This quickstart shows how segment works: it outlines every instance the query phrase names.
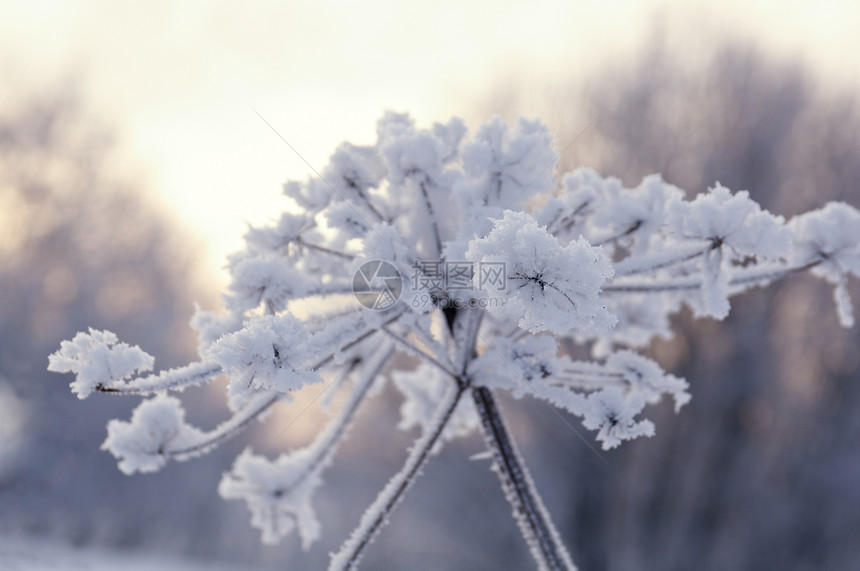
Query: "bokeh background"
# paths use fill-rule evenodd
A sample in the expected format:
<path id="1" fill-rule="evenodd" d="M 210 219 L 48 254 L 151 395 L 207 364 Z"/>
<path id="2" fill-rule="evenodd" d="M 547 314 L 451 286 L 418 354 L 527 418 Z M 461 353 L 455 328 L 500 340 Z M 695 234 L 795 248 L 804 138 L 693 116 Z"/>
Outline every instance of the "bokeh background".
<path id="1" fill-rule="evenodd" d="M 422 4 L 316 2 L 2 2 L 0 23 L 0 565 L 36 566 L 49 545 L 60 568 L 74 568 L 70 553 L 107 550 L 132 560 L 155 556 L 235 568 L 319 569 L 402 459 L 413 434 L 395 430 L 398 395 L 388 390 L 375 397 L 336 462 L 317 501 L 324 525 L 323 539 L 305 554 L 293 536 L 276 547 L 261 546 L 243 505 L 218 498 L 217 481 L 245 445 L 272 452 L 307 441 L 325 417 L 315 408 L 285 407 L 268 423 L 201 459 L 169 466 L 159 474 L 125 477 L 100 447 L 109 418 L 127 418 L 138 400 L 98 396 L 78 402 L 60 376 L 46 373 L 47 355 L 80 329 L 108 329 L 153 354 L 162 368 L 193 360 L 195 340 L 187 324 L 195 302 L 217 308 L 225 255 L 240 247 L 245 225 L 265 223 L 281 211 L 280 184 L 321 168 L 337 143 L 372 141 L 376 120 L 386 108 L 410 112 L 423 126 L 458 114 L 474 127 L 494 115 L 542 117 L 556 138 L 564 171 L 584 164 L 633 185 L 653 171 L 694 195 L 718 180 L 733 189 L 746 189 L 769 210 L 787 217 L 836 199 L 860 206 L 860 7 L 856 2 L 487 2 Z M 777 286 L 740 297 L 726 322 L 697 321 L 684 312 L 675 321 L 678 337 L 649 349 L 665 368 L 691 381 L 693 400 L 680 414 L 656 408 L 657 436 L 598 454 L 547 407 L 529 400 L 504 402 L 535 478 L 582 569 L 860 569 L 860 340 L 857 329 L 839 329 L 827 286 L 800 275 Z M 529 569 L 532 565 L 487 463 L 467 460 L 482 447 L 473 439 L 453 444 L 436 458 L 365 557 L 367 569 Z M 192 421 L 210 427 L 227 413 L 217 389 L 184 392 Z M 257 115 L 268 120 L 300 155 L 285 145 Z"/>

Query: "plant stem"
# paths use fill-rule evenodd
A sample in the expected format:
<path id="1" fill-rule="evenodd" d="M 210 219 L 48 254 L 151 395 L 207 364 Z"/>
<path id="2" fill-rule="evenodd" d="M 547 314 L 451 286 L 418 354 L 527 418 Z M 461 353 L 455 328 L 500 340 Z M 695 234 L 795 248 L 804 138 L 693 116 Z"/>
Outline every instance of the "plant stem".
<path id="1" fill-rule="evenodd" d="M 229 419 L 219 425 L 211 431 L 204 433 L 202 438 L 197 442 L 186 444 L 183 448 L 169 449 L 165 451 L 165 455 L 181 460 L 207 453 L 223 442 L 232 438 L 248 427 L 251 421 L 257 418 L 282 398 L 284 394 L 273 391 L 266 391 L 252 396 L 246 404 Z"/>
<path id="2" fill-rule="evenodd" d="M 498 475 L 507 499 L 513 509 L 513 514 L 539 570 L 544 571 L 576 571 L 576 568 L 538 493 L 529 473 L 518 451 L 491 391 L 485 387 L 473 387 L 472 392 L 474 401 L 480 416 L 485 439 L 494 457 L 494 469 Z"/>
<path id="3" fill-rule="evenodd" d="M 402 468 L 385 487 L 364 514 L 358 526 L 343 545 L 338 553 L 333 555 L 328 571 L 344 571 L 357 569 L 364 550 L 375 537 L 405 493 L 418 476 L 431 454 L 455 410 L 465 389 L 463 386 L 452 386 L 449 392 L 443 400 L 421 437 L 417 440 Z"/>
<path id="4" fill-rule="evenodd" d="M 119 384 L 107 386 L 101 383 L 95 386 L 95 390 L 103 393 L 124 395 L 147 395 L 169 389 L 176 390 L 201 383 L 221 373 L 221 367 L 214 363 L 197 362 L 187 366 L 169 370 L 139 378 Z"/>

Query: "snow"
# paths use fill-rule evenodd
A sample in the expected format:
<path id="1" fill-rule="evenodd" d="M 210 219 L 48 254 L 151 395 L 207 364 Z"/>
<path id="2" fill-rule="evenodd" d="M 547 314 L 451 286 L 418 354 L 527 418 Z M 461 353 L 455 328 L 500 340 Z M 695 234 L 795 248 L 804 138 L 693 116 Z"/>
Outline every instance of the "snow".
<path id="1" fill-rule="evenodd" d="M 604 193 L 592 221 L 595 226 L 604 229 L 595 235 L 595 241 L 599 243 L 608 242 L 616 238 L 620 239 L 622 244 L 630 246 L 633 254 L 640 254 L 648 247 L 650 237 L 662 229 L 666 223 L 670 205 L 677 203 L 683 196 L 682 190 L 670 184 L 665 183 L 659 175 L 649 175 L 643 179 L 640 185 L 632 189 L 625 189 L 613 179 L 607 181 Z"/>
<path id="2" fill-rule="evenodd" d="M 244 329 L 222 336 L 208 349 L 207 356 L 221 367 L 232 378 L 227 391 L 234 407 L 244 402 L 252 394 L 258 391 L 274 391 L 284 393 L 296 390 L 307 384 L 313 384 L 323 381 L 318 375 L 305 369 L 303 365 L 307 357 L 305 350 L 309 334 L 303 324 L 291 314 L 256 316 L 245 323 Z"/>
<path id="3" fill-rule="evenodd" d="M 860 211 L 845 203 L 833 202 L 822 208 L 796 216 L 789 222 L 789 226 L 794 232 L 794 240 L 792 252 L 792 260 L 795 265 L 800 266 L 818 262 L 818 266 L 812 269 L 813 274 L 823 277 L 831 283 L 840 283 L 846 275 L 860 276 Z"/>
<path id="4" fill-rule="evenodd" d="M 588 399 L 589 409 L 584 413 L 583 424 L 587 429 L 599 431 L 596 437 L 602 444 L 603 449 L 607 450 L 617 447 L 625 440 L 630 440 L 641 437 L 652 437 L 655 433 L 654 424 L 648 420 L 636 420 L 635 418 L 645 405 L 645 398 L 641 395 L 624 395 L 619 388 L 606 388 L 591 395 Z"/>
<path id="5" fill-rule="evenodd" d="M 203 432 L 187 424 L 184 419 L 184 411 L 180 399 L 161 394 L 153 398 L 143 401 L 133 412 L 130 422 L 111 420 L 107 427 L 108 435 L 102 446 L 119 460 L 118 468 L 126 475 L 130 475 L 138 471 L 142 473 L 158 471 L 168 462 L 170 449 L 184 448 L 201 439 Z"/>
<path id="6" fill-rule="evenodd" d="M 358 367 L 358 376 L 346 400 L 325 429 L 307 446 L 282 454 L 276 460 L 270 460 L 247 449 L 237 458 L 231 471 L 224 475 L 219 485 L 219 494 L 225 499 L 243 499 L 251 513 L 251 525 L 260 530 L 263 543 L 274 545 L 297 528 L 304 549 L 308 549 L 320 535 L 320 526 L 311 502 L 315 491 L 322 485 L 322 473 L 331 462 L 338 447 L 347 434 L 358 407 L 364 397 L 380 379 L 379 373 L 392 353 L 392 345 L 383 343 L 364 361 L 364 366 Z"/>
<path id="7" fill-rule="evenodd" d="M 280 456 L 276 461 L 271 461 L 246 449 L 236 460 L 231 471 L 223 477 L 219 486 L 219 494 L 226 499 L 245 499 L 251 514 L 251 525 L 262 531 L 262 541 L 266 544 L 276 544 L 295 529 L 299 532 L 303 548 L 307 549 L 319 536 L 320 526 L 310 502 L 312 492 L 319 484 L 319 476 L 315 474 L 305 478 L 300 478 L 314 458 L 306 447 Z"/>
<path id="8" fill-rule="evenodd" d="M 244 499 L 265 543 L 275 543 L 296 530 L 306 549 L 322 532 L 311 502 L 325 472 L 366 396 L 383 384 L 394 355 L 420 362 L 390 375 L 403 398 L 399 428 L 421 430 L 401 469 L 377 497 L 332 562 L 332 569 L 352 569 L 430 457 L 449 439 L 482 430 L 494 454 L 494 466 L 537 560 L 545 556 L 557 567 L 573 567 L 515 451 L 499 412 L 491 406 L 492 390 L 536 398 L 579 417 L 606 450 L 656 431 L 644 414 L 648 406 L 670 397 L 677 411 L 690 400 L 689 385 L 637 352 L 657 337 L 671 338 L 670 317 L 686 306 L 698 317 L 726 318 L 734 295 L 806 270 L 835 286 L 834 299 L 842 325 L 854 324 L 847 280 L 860 276 L 860 212 L 841 202 L 786 220 L 762 209 L 746 191 L 734 192 L 719 184 L 688 201 L 683 191 L 652 174 L 630 189 L 617 179 L 583 168 L 555 179 L 553 140 L 541 122 L 522 119 L 511 127 L 494 117 L 470 136 L 459 118 L 420 129 L 407 114 L 387 112 L 377 124 L 377 141 L 369 145 L 341 144 L 318 176 L 284 186 L 294 209 L 274 218 L 270 226 L 248 228 L 244 250 L 228 258 L 232 281 L 224 298 L 226 314 L 198 310 L 191 325 L 198 330 L 200 362 L 141 378 L 135 376 L 153 369 L 153 357 L 104 331 L 81 332 L 48 359 L 51 371 L 76 373 L 71 390 L 82 398 L 95 391 L 155 396 L 141 403 L 128 421 L 111 420 L 105 445 L 125 473 L 156 471 L 170 459 L 182 460 L 208 452 L 302 388 L 329 379 L 347 394 L 327 425 L 310 444 L 270 459 L 245 450 L 218 487 L 224 499 Z M 211 380 L 226 374 L 230 417 L 208 432 L 186 424 L 181 400 L 166 393 Z M 385 291 L 402 294 L 391 306 L 368 308 L 354 290 L 356 272 L 367 262 L 391 264 L 400 275 L 385 274 Z M 561 350 L 572 345 L 590 350 L 591 360 L 575 361 Z M 497 270 L 498 280 L 484 279 L 483 265 Z"/>
<path id="9" fill-rule="evenodd" d="M 784 219 L 761 209 L 757 203 L 750 199 L 748 191 L 741 191 L 733 194 L 729 189 L 718 184 L 707 193 L 700 194 L 691 202 L 674 201 L 669 208 L 669 225 L 673 233 L 681 239 L 698 239 L 716 241 L 735 250 L 738 255 L 751 255 L 766 259 L 775 259 L 787 255 L 791 242 L 791 231 L 784 226 Z"/>
<path id="10" fill-rule="evenodd" d="M 538 121 L 519 119 L 512 130 L 497 116 L 480 127 L 472 140 L 464 146 L 461 154 L 465 173 L 474 180 L 480 181 L 486 205 L 519 209 L 531 197 L 550 190 L 554 184 L 552 170 L 557 155 L 552 148 L 552 139 L 545 126 Z"/>
<path id="11" fill-rule="evenodd" d="M 671 395 L 675 402 L 675 411 L 678 412 L 682 406 L 689 402 L 691 397 L 687 390 L 689 386 L 687 382 L 664 372 L 656 362 L 632 351 L 622 350 L 611 355 L 606 361 L 607 370 L 619 373 L 622 379 L 627 382 L 629 393 L 640 394 L 649 403 L 658 403 L 664 393 Z"/>
<path id="12" fill-rule="evenodd" d="M 519 326 L 533 333 L 547 331 L 562 334 L 574 331 L 594 333 L 605 333 L 615 324 L 616 318 L 610 314 L 599 296 L 602 283 L 613 274 L 612 267 L 599 248 L 595 248 L 582 238 L 563 246 L 527 213 L 506 210 L 502 218 L 495 221 L 493 229 L 486 238 L 477 238 L 470 243 L 465 257 L 476 263 L 504 263 L 507 276 L 506 303 L 495 310 L 518 319 Z M 488 296 L 493 294 L 493 288 L 486 288 Z"/>
<path id="13" fill-rule="evenodd" d="M 772 260 L 788 255 L 791 242 L 791 231 L 784 226 L 784 219 L 762 210 L 759 205 L 750 199 L 747 190 L 732 194 L 730 190 L 718 184 L 707 193 L 700 194 L 691 202 L 674 202 L 670 207 L 669 226 L 674 236 L 680 240 L 696 239 L 711 241 L 712 247 L 705 251 L 702 260 L 702 272 L 703 278 L 701 303 L 693 307 L 697 316 L 710 316 L 721 320 L 728 315 L 730 307 L 728 298 L 730 277 L 726 267 L 733 261 L 742 261 L 746 255 L 759 259 Z"/>
<path id="14" fill-rule="evenodd" d="M 233 278 L 228 288 L 231 293 L 225 297 L 225 305 L 230 310 L 240 312 L 254 309 L 261 305 L 273 311 L 283 310 L 289 300 L 304 295 L 309 285 L 300 273 L 286 260 L 276 254 L 260 254 L 248 253 L 231 256 L 228 266 Z"/>
<path id="15" fill-rule="evenodd" d="M 79 332 L 72 340 L 62 342 L 59 350 L 49 357 L 48 370 L 62 373 L 73 372 L 76 378 L 70 385 L 73 391 L 80 399 L 84 399 L 100 386 L 110 388 L 138 373 L 151 371 L 154 364 L 154 358 L 143 351 L 138 347 L 119 342 L 115 334 L 109 331 L 100 331 L 90 328 L 88 333 Z"/>
<path id="16" fill-rule="evenodd" d="M 469 374 L 473 376 L 477 384 L 510 391 L 517 397 L 529 393 L 529 386 L 535 382 L 557 373 L 561 366 L 557 356 L 558 346 L 556 341 L 551 335 L 529 336 L 518 342 L 508 339 L 499 340 L 492 349 L 485 352 L 470 364 Z"/>

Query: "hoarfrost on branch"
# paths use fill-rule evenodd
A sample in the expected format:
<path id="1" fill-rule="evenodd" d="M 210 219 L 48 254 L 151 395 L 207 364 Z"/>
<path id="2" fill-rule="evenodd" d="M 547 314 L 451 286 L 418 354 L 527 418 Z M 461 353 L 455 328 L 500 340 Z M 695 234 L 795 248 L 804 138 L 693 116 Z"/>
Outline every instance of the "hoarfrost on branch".
<path id="1" fill-rule="evenodd" d="M 654 174 L 632 188 L 586 168 L 555 177 L 555 152 L 547 129 L 537 121 L 519 120 L 512 128 L 497 118 L 480 127 L 471 139 L 459 118 L 421 130 L 407 114 L 387 113 L 377 124 L 377 140 L 371 145 L 342 144 L 319 176 L 283 186 L 293 206 L 269 226 L 247 230 L 245 250 L 229 257 L 232 281 L 224 295 L 225 314 L 197 310 L 191 324 L 199 331 L 199 362 L 152 375 L 153 357 L 104 330 L 78 334 L 49 358 L 50 371 L 74 373 L 71 390 L 82 399 L 94 392 L 148 396 L 127 421 L 111 420 L 103 447 L 117 457 L 123 473 L 156 471 L 171 459 L 182 460 L 206 453 L 309 384 L 336 382 L 340 407 L 313 443 L 271 459 L 246 450 L 224 476 L 219 491 L 225 499 L 244 499 L 265 543 L 275 543 L 296 530 L 305 549 L 321 534 L 312 499 L 364 400 L 391 379 L 403 398 L 399 428 L 421 430 L 403 464 L 332 559 L 331 569 L 353 569 L 428 460 L 450 439 L 482 431 L 495 470 L 538 569 L 575 569 L 572 559 L 533 484 L 494 396 L 498 392 L 539 399 L 579 417 L 606 450 L 656 431 L 653 423 L 642 416 L 647 406 L 670 396 L 677 412 L 690 398 L 687 384 L 637 352 L 657 337 L 670 338 L 669 316 L 687 305 L 698 316 L 727 317 L 732 296 L 806 270 L 832 284 L 841 324 L 854 324 L 847 279 L 860 276 L 860 212 L 845 203 L 832 203 L 787 221 L 762 209 L 745 190 L 734 192 L 719 184 L 692 198 Z M 185 422 L 181 400 L 167 393 L 210 381 L 226 374 L 231 415 L 210 431 Z M 592 360 L 575 360 L 559 348 L 571 342 L 590 349 Z M 419 361 L 413 370 L 387 371 L 398 353 Z M 363 267 L 376 272 L 366 284 L 357 279 Z M 495 268 L 494 281 L 485 280 L 484 268 Z M 366 299 L 386 294 L 372 309 Z"/>

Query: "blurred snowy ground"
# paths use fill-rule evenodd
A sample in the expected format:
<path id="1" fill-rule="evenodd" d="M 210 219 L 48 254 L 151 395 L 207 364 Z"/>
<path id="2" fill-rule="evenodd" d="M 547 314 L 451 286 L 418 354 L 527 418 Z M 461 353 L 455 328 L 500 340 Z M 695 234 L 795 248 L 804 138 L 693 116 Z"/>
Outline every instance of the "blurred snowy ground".
<path id="1" fill-rule="evenodd" d="M 55 541 L 39 540 L 23 537 L 1 537 L 0 542 L 0 569 L 7 571 L 113 571 L 120 569 L 127 571 L 151 571 L 155 569 L 162 571 L 235 571 L 236 567 L 201 562 L 172 557 L 159 557 L 135 554 L 126 551 L 75 547 Z M 242 566 L 249 571 L 253 571 L 253 567 Z"/>

